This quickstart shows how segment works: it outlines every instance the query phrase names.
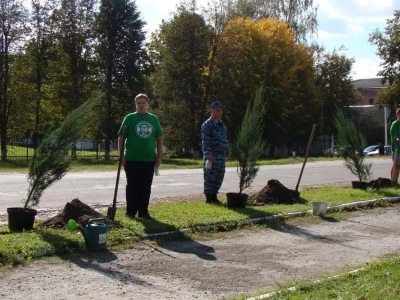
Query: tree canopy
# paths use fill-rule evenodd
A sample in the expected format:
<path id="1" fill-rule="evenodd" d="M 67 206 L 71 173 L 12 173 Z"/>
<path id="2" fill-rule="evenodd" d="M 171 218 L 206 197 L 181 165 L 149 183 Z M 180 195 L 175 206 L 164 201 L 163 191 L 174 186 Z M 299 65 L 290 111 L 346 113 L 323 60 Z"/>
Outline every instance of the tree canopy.
<path id="1" fill-rule="evenodd" d="M 349 105 L 354 97 L 351 81 L 351 69 L 354 61 L 336 52 L 326 53 L 322 47 L 317 51 L 306 43 L 317 27 L 316 17 L 317 9 L 312 0 L 211 0 L 206 7 L 199 8 L 196 0 L 183 0 L 169 20 L 164 20 L 152 34 L 150 40 L 146 40 L 145 23 L 133 0 L 57 0 L 33 1 L 29 12 L 16 0 L 0 0 L 2 26 L 0 32 L 0 123 L 2 160 L 7 160 L 7 143 L 20 141 L 24 138 L 33 138 L 35 148 L 46 133 L 59 127 L 69 112 L 88 100 L 93 91 L 105 92 L 103 105 L 96 108 L 95 122 L 84 131 L 92 141 L 104 141 L 108 160 L 121 121 L 126 114 L 134 110 L 134 95 L 144 92 L 150 96 L 150 109 L 159 115 L 165 134 L 165 145 L 170 149 L 200 150 L 200 126 L 209 115 L 209 103 L 218 100 L 224 103 L 224 121 L 227 125 L 230 139 L 234 139 L 254 90 L 263 85 L 263 100 L 267 112 L 264 117 L 265 129 L 262 139 L 268 142 L 273 156 L 274 145 L 293 147 L 308 140 L 308 134 L 312 124 L 317 123 L 321 133 L 332 133 L 332 107 Z M 388 92 L 387 98 L 397 94 L 395 76 Z M 393 53 L 390 63 L 396 58 Z"/>
<path id="2" fill-rule="evenodd" d="M 294 35 L 284 22 L 273 19 L 263 19 L 256 21 L 249 19 L 238 18 L 230 21 L 224 30 L 215 61 L 215 73 L 213 79 L 214 94 L 226 105 L 226 114 L 228 126 L 234 133 L 241 121 L 248 102 L 252 93 L 259 84 L 264 83 L 266 108 L 269 113 L 265 118 L 266 126 L 266 139 L 273 144 L 284 145 L 289 141 L 289 136 L 301 138 L 314 122 L 318 106 L 318 101 L 313 81 L 314 75 L 311 57 L 307 53 L 305 47 L 296 45 Z M 296 121 L 293 117 L 293 113 L 302 113 L 302 119 Z"/>
<path id="3" fill-rule="evenodd" d="M 273 18 L 285 22 L 294 34 L 296 41 L 304 43 L 307 42 L 307 38 L 316 33 L 318 24 L 317 19 L 317 7 L 314 6 L 313 0 L 237 0 L 233 1 L 230 1 L 230 13 L 232 17 L 249 17 L 256 21 L 265 18 Z"/>
<path id="4" fill-rule="evenodd" d="M 161 122 L 165 124 L 164 131 L 166 136 L 165 143 L 168 147 L 191 149 L 200 149 L 200 127 L 203 121 L 206 104 L 204 90 L 207 76 L 204 70 L 207 65 L 212 42 L 213 32 L 211 28 L 207 26 L 202 16 L 181 6 L 170 22 L 165 22 L 160 26 L 160 30 L 153 37 L 150 46 L 151 56 L 155 64 L 155 70 L 151 76 L 151 81 L 155 98 L 159 105 L 158 110 Z"/>
<path id="5" fill-rule="evenodd" d="M 400 93 L 400 18 L 400 11 L 396 10 L 392 19 L 388 19 L 386 27 L 383 31 L 377 29 L 370 35 L 369 39 L 370 43 L 377 46 L 377 53 L 380 57 L 382 61 L 380 65 L 382 68 L 377 75 L 382 76 L 384 82 L 389 81 L 389 88 L 379 94 L 378 101 L 376 102 L 382 106 L 391 106 L 395 111 L 400 103 L 399 99 Z"/>
<path id="6" fill-rule="evenodd" d="M 321 102 L 321 116 L 320 131 L 330 134 L 335 134 L 335 127 L 333 123 L 334 114 L 336 106 L 342 108 L 342 107 L 352 105 L 355 103 L 357 97 L 357 93 L 353 87 L 351 75 L 352 67 L 354 62 L 354 58 L 348 58 L 342 54 L 339 53 L 340 49 L 332 52 L 327 52 L 323 47 L 315 46 L 311 48 L 314 56 L 314 66 L 316 71 L 315 84 L 318 89 Z"/>

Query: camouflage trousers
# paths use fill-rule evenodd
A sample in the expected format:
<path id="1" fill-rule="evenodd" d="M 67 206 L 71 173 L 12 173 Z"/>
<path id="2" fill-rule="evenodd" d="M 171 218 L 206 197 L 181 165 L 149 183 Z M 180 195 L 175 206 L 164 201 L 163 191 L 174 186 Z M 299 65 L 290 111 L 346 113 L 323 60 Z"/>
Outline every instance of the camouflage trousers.
<path id="1" fill-rule="evenodd" d="M 213 158 L 212 167 L 211 169 L 206 169 L 204 165 L 204 194 L 217 194 L 222 184 L 224 178 L 225 172 L 225 154 L 213 154 Z M 204 163 L 205 165 L 205 161 L 204 159 Z"/>

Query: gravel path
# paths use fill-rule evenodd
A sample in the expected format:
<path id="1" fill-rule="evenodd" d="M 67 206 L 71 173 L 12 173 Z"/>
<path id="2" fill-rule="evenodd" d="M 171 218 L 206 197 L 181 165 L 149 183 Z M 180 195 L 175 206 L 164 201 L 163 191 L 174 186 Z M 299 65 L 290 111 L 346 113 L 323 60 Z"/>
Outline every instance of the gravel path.
<path id="1" fill-rule="evenodd" d="M 92 254 L 88 257 L 72 261 L 39 260 L 27 266 L 0 272 L 0 299 L 7 299 L 117 299 L 145 299 L 149 300 L 170 299 L 214 299 L 253 292 L 270 287 L 276 287 L 287 282 L 299 281 L 359 267 L 369 261 L 377 259 L 389 254 L 398 253 L 400 249 L 400 204 L 390 207 L 352 212 L 347 219 L 339 221 L 328 216 L 319 223 L 295 227 L 285 226 L 275 229 L 245 229 L 227 233 L 214 240 L 203 242 L 191 240 L 167 242 L 160 244 L 149 242 L 140 243 L 125 251 Z"/>

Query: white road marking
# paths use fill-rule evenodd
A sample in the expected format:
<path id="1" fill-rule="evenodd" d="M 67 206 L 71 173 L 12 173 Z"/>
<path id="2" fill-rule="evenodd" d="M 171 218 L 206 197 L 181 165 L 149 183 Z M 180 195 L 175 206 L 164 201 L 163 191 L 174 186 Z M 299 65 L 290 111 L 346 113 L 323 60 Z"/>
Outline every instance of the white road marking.
<path id="1" fill-rule="evenodd" d="M 114 186 L 95 186 L 92 188 L 97 189 L 113 189 L 116 187 Z"/>
<path id="2" fill-rule="evenodd" d="M 159 184 L 157 185 L 170 186 L 185 186 L 196 185 L 198 184 L 188 183 L 169 183 L 165 184 Z"/>
<path id="3" fill-rule="evenodd" d="M 11 196 L 15 197 L 19 197 L 21 195 L 15 194 L 10 194 L 4 193 L 0 193 L 0 195 Z"/>
<path id="4" fill-rule="evenodd" d="M 154 185 L 153 183 L 152 188 L 163 186 L 203 186 L 203 184 L 185 183 L 180 182 L 182 183 L 177 182 L 179 183 L 159 183 Z M 116 187 L 114 186 L 93 186 L 94 189 L 113 189 Z M 124 188 L 124 187 L 120 185 L 119 188 Z"/>

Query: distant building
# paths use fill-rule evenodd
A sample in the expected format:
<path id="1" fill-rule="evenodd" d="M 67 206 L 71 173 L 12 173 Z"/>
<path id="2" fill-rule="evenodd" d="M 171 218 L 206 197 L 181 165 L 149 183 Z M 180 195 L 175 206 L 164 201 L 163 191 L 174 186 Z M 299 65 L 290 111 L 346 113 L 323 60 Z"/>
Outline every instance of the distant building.
<path id="1" fill-rule="evenodd" d="M 360 97 L 356 103 L 354 104 L 359 105 L 373 105 L 379 91 L 389 86 L 388 81 L 384 84 L 382 84 L 382 78 L 369 78 L 367 79 L 361 79 L 355 80 L 352 82 L 355 89 L 360 93 Z"/>
<path id="2" fill-rule="evenodd" d="M 382 85 L 382 78 L 370 78 L 366 79 L 353 80 L 352 82 L 354 89 L 358 92 L 360 96 L 354 104 L 346 107 L 351 115 L 351 118 L 355 123 L 358 129 L 363 132 L 366 137 L 369 144 L 377 144 L 380 142 L 384 143 L 387 139 L 387 132 L 385 132 L 383 116 L 382 110 L 378 106 L 374 106 L 374 102 L 378 95 L 379 91 L 388 87 L 389 86 L 388 82 Z M 319 153 L 327 153 L 328 149 L 332 154 L 334 150 L 334 137 L 327 135 L 320 135 L 315 138 L 313 142 L 313 150 Z"/>

